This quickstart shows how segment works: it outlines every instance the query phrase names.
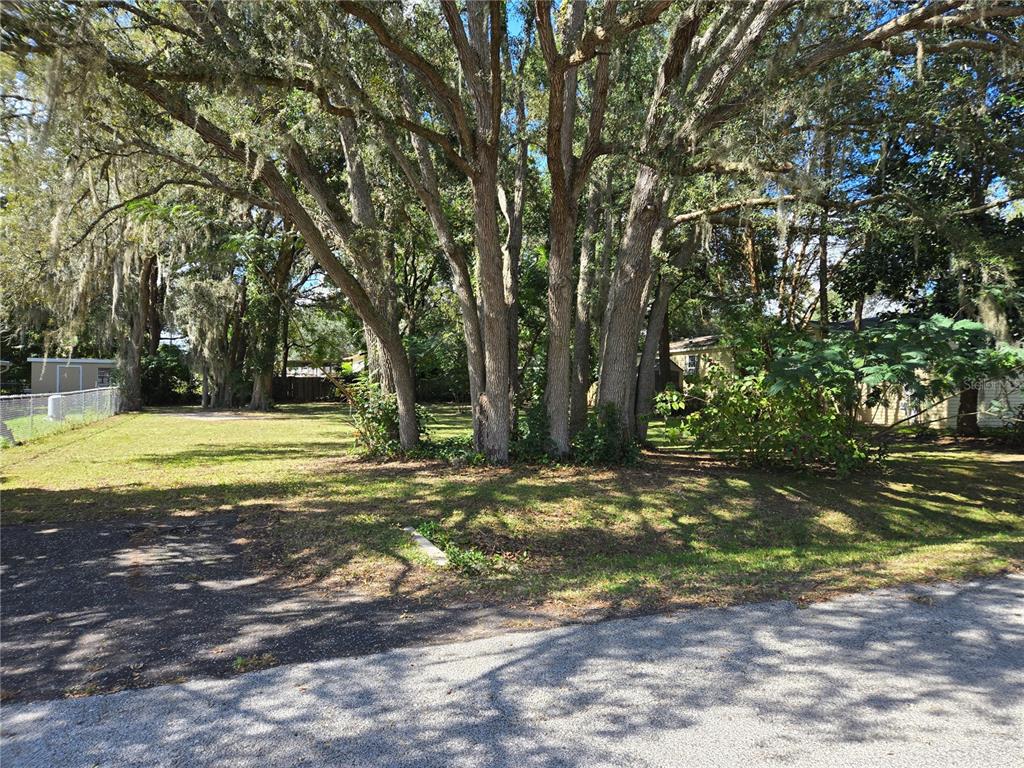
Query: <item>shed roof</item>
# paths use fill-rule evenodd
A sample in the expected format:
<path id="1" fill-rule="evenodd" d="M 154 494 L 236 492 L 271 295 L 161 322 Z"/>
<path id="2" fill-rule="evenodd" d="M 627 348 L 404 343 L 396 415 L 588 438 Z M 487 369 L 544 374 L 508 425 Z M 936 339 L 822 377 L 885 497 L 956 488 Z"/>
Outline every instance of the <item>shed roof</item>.
<path id="1" fill-rule="evenodd" d="M 106 364 L 113 365 L 117 363 L 114 359 L 84 358 L 46 357 L 30 357 L 27 362 L 34 363 L 76 364 Z"/>

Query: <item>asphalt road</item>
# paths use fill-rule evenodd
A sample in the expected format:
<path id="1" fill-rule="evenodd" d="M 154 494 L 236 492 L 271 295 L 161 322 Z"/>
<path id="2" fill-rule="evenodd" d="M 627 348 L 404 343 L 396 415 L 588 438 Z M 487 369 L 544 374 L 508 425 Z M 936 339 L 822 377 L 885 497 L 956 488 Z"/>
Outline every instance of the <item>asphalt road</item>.
<path id="1" fill-rule="evenodd" d="M 763 765 L 866 766 L 1021 766 L 1024 753 L 1024 575 L 973 583 L 878 592 L 800 608 L 784 602 L 689 612 L 571 626 L 352 658 L 288 665 L 227 680 L 204 680 L 88 698 L 8 705 L 2 712 L 4 766 L 544 766 L 756 766 Z"/>

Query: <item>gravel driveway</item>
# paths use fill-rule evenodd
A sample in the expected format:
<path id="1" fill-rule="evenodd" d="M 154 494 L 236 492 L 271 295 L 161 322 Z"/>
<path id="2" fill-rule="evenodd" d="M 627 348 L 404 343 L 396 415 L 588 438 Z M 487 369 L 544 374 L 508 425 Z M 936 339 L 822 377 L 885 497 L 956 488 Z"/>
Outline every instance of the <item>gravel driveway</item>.
<path id="1" fill-rule="evenodd" d="M 289 665 L 224 680 L 206 680 L 82 699 L 9 705 L 3 709 L 4 766 L 391 766 L 834 766 L 1020 766 L 1024 748 L 1024 575 L 971 583 L 875 592 L 800 608 L 788 603 L 770 603 L 572 626 L 350 658 Z"/>

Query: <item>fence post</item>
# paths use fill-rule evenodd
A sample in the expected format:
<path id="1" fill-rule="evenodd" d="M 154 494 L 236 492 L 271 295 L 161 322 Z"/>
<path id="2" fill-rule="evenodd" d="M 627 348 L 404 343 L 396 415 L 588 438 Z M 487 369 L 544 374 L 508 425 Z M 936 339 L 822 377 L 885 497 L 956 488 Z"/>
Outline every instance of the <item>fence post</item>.
<path id="1" fill-rule="evenodd" d="M 29 439 L 32 439 L 34 436 L 34 393 L 30 393 L 29 398 L 30 407 L 29 416 Z"/>

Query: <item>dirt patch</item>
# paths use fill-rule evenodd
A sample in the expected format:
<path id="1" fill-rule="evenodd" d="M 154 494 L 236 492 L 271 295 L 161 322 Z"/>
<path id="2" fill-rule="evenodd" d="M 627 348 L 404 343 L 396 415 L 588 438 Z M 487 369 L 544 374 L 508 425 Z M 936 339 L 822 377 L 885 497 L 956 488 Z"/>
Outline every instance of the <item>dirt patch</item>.
<path id="1" fill-rule="evenodd" d="M 218 516 L 181 523 L 178 519 L 144 525 L 101 523 L 39 526 L 13 525 L 5 527 L 2 542 L 2 627 L 4 646 L 3 702 L 81 696 L 210 676 L 227 676 L 272 665 L 370 653 L 404 645 L 429 643 L 506 631 L 510 625 L 545 626 L 551 621 L 535 611 L 489 608 L 468 602 L 448 604 L 405 596 L 368 596 L 356 588 L 327 588 L 321 583 L 289 584 L 256 570 L 240 541 L 235 516 Z"/>

